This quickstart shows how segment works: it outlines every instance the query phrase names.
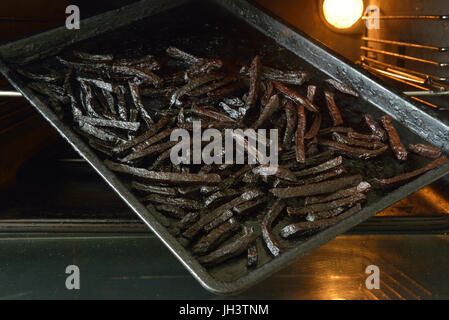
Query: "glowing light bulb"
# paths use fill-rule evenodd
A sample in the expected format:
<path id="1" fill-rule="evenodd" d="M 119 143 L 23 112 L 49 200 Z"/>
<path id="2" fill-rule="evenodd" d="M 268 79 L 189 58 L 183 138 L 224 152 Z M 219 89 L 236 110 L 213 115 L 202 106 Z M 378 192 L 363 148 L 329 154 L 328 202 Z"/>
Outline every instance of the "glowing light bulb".
<path id="1" fill-rule="evenodd" d="M 349 28 L 355 24 L 362 16 L 364 7 L 363 0 L 324 0 L 323 5 L 323 14 L 327 22 L 334 27 L 338 29 L 345 29 Z"/>

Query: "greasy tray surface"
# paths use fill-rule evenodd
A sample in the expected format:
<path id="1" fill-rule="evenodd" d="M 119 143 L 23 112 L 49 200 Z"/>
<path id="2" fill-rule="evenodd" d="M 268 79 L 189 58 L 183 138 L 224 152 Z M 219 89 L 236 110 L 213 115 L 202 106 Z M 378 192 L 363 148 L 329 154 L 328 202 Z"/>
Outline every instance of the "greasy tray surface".
<path id="1" fill-rule="evenodd" d="M 104 34 L 76 45 L 77 49 L 115 53 L 121 54 L 129 52 L 150 53 L 159 57 L 168 45 L 175 45 L 187 51 L 206 57 L 218 57 L 230 64 L 247 64 L 255 54 L 260 54 L 264 64 L 283 69 L 294 69 L 301 66 L 313 74 L 313 82 L 319 85 L 327 76 L 242 21 L 238 20 L 225 10 L 219 9 L 215 5 L 187 4 L 181 8 L 173 9 L 155 16 L 121 28 L 108 34 Z M 290 250 L 272 261 L 259 242 L 259 266 L 256 270 L 248 272 L 245 265 L 247 259 L 235 259 L 211 269 L 206 270 L 153 217 L 148 211 L 108 169 L 86 144 L 65 124 L 58 119 L 9 68 L 1 64 L 1 69 L 11 81 L 59 131 L 149 226 L 205 287 L 213 292 L 227 294 L 242 290 L 266 277 L 300 256 L 326 242 L 341 233 L 448 172 L 449 168 L 447 164 L 425 175 L 390 193 L 376 192 L 371 193 L 367 204 L 362 211 L 338 224 L 305 240 L 283 240 Z M 384 89 L 362 74 L 336 59 L 339 64 L 337 68 L 333 67 L 330 60 L 326 65 L 315 64 L 318 68 L 339 79 L 350 83 L 368 100 L 379 106 L 379 102 L 367 93 L 365 88 L 370 87 L 370 92 L 379 94 L 380 101 L 385 103 L 382 111 L 367 102 L 339 95 L 337 101 L 348 124 L 356 129 L 361 126 L 361 115 L 367 111 L 377 118 L 386 111 L 419 134 L 421 138 L 401 124 L 395 123 L 404 143 L 428 141 L 441 146 L 448 140 L 446 126 L 423 115 L 415 120 L 420 110 L 393 94 L 389 96 L 381 95 Z M 362 173 L 365 178 L 388 176 L 414 169 L 422 165 L 418 157 L 411 156 L 411 160 L 400 165 L 389 155 L 366 163 L 345 160 L 345 165 L 350 173 Z M 283 37 L 276 37 L 289 48 L 297 46 L 298 42 L 290 42 L 289 37 L 298 37 L 312 47 L 314 45 L 287 28 L 276 30 L 278 22 L 267 17 L 244 2 L 233 1 L 230 6 L 240 5 L 244 10 L 237 9 L 237 14 L 259 12 L 246 17 L 250 22 L 263 18 L 262 28 L 266 27 L 269 35 L 274 32 L 282 32 Z M 313 64 L 318 57 L 309 50 L 295 52 Z M 403 108 L 409 107 L 409 113 L 404 113 L 396 108 L 388 109 L 389 102 Z M 285 218 L 275 226 L 274 233 L 287 224 L 289 220 Z M 360 73 L 359 78 L 350 78 L 350 72 Z M 54 59 L 50 58 L 44 62 L 53 65 Z M 5 58 L 4 47 L 0 47 L 0 53 Z M 8 44 L 11 51 L 14 44 Z M 318 101 L 317 105 L 322 105 L 323 101 Z M 265 25 L 270 21 L 273 25 Z M 65 48 L 69 53 L 71 48 Z M 45 48 L 38 48 L 44 52 Z"/>

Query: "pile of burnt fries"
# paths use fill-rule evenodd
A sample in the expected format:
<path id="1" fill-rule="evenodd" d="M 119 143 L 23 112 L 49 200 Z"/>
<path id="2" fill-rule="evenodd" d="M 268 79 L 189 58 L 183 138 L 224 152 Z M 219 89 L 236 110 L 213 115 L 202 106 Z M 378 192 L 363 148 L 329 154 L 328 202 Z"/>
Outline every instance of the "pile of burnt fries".
<path id="1" fill-rule="evenodd" d="M 337 81 L 329 79 L 324 93 L 325 105 L 318 106 L 314 103 L 317 87 L 309 84 L 304 97 L 296 89 L 312 79 L 306 71 L 283 71 L 263 65 L 257 55 L 249 66 L 242 66 L 238 72 L 229 72 L 221 60 L 196 57 L 175 47 L 168 47 L 166 60 L 180 69 L 162 77 L 156 74 L 166 66 L 152 56 L 116 59 L 112 54 L 96 55 L 76 51 L 68 57 L 57 57 L 64 68 L 64 75 L 30 73 L 22 69 L 20 73 L 30 81 L 29 86 L 46 98 L 58 114 L 73 125 L 74 129 L 86 138 L 90 146 L 101 153 L 110 169 L 119 173 L 141 201 L 158 214 L 158 218 L 207 267 L 246 253 L 249 267 L 257 265 L 258 257 L 256 239 L 261 236 L 270 254 L 277 256 L 287 249 L 272 230 L 279 217 L 286 214 L 296 220 L 281 229 L 280 237 L 306 236 L 330 226 L 360 211 L 372 188 L 393 188 L 448 161 L 438 148 L 421 144 L 409 145 L 408 150 L 422 156 L 434 159 L 422 168 L 387 179 L 374 179 L 368 182 L 360 175 L 348 175 L 344 165 L 345 157 L 364 161 L 375 158 L 391 149 L 398 161 L 406 161 L 408 152 L 402 144 L 389 116 L 383 116 L 379 123 L 369 114 L 365 115 L 366 131 L 371 134 L 360 133 L 347 126 L 334 99 L 334 93 L 354 96 L 354 102 L 359 98 L 357 92 Z M 209 165 L 175 165 L 170 160 L 170 150 L 177 142 L 170 141 L 171 132 L 176 128 L 191 130 L 194 120 L 201 120 L 201 127 L 222 130 L 228 128 L 279 129 L 279 166 L 274 175 L 266 165 L 213 164 Z M 327 111 L 332 121 L 332 127 L 322 128 L 322 118 Z M 163 108 L 156 109 L 149 106 L 153 100 L 162 101 Z M 304 206 L 296 206 L 291 200 L 304 199 Z"/>

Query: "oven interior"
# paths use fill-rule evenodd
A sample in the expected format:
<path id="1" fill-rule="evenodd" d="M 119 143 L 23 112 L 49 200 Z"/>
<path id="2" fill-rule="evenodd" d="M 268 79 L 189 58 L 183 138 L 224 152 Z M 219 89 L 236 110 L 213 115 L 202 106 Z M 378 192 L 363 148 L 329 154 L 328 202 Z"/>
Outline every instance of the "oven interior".
<path id="1" fill-rule="evenodd" d="M 1 137 L 6 152 L 15 152 L 14 155 L 5 156 L 2 198 L 3 212 L 0 218 L 0 229 L 6 231 L 20 230 L 57 232 L 67 227 L 81 230 L 88 226 L 90 230 L 127 230 L 131 232 L 146 232 L 145 228 L 119 198 L 113 193 L 84 161 L 60 138 L 55 134 L 50 126 L 41 120 L 34 110 L 19 98 L 2 98 L 1 119 L 2 133 Z M 402 59 L 381 55 L 373 56 L 365 53 L 360 48 L 367 44 L 366 38 L 388 38 L 392 40 L 404 41 L 404 32 L 396 20 L 390 21 L 381 20 L 380 29 L 372 31 L 362 26 L 352 27 L 349 33 L 333 29 L 326 24 L 320 10 L 323 1 L 317 0 L 287 1 L 273 1 L 257 0 L 258 4 L 302 30 L 352 61 L 361 62 L 365 56 L 382 62 L 443 76 L 444 70 L 425 69 L 426 65 L 422 66 L 415 62 L 410 65 Z M 355 228 L 354 232 L 421 232 L 445 230 L 447 226 L 445 219 L 449 214 L 449 178 L 445 177 L 382 212 L 367 222 Z M 374 4 L 380 7 L 381 14 L 389 15 L 396 14 L 429 14 L 445 1 L 418 2 L 415 7 L 400 6 L 382 4 L 377 1 L 365 1 L 365 7 Z M 125 4 L 117 1 L 100 1 L 94 5 L 82 0 L 74 4 L 87 9 L 82 12 L 87 17 L 116 8 Z M 21 133 L 20 125 L 23 122 L 36 127 L 35 141 Z M 389 78 L 382 77 L 389 85 L 405 90 L 413 90 L 402 83 Z M 426 42 L 440 43 L 441 48 L 447 45 L 439 33 Z M 420 54 L 419 50 L 405 51 L 398 47 L 399 52 L 409 55 Z M 421 25 L 426 23 L 430 26 L 436 21 L 418 21 Z M 1 90 L 8 90 L 9 86 L 3 81 Z M 440 111 L 441 117 L 446 118 L 449 112 Z M 441 60 L 449 54 L 443 53 L 436 57 Z M 405 20 L 406 28 L 410 26 L 413 21 Z M 415 43 L 423 42 L 421 33 Z M 448 22 L 442 20 L 437 22 L 449 26 Z M 9 158 L 18 158 L 14 164 L 8 163 L 15 160 Z M 22 157 L 16 156 L 22 152 Z"/>
<path id="2" fill-rule="evenodd" d="M 126 205 L 104 182 L 84 160 L 42 120 L 35 110 L 19 98 L 0 98 L 0 142 L 4 152 L 2 186 L 0 200 L 3 205 L 0 220 L 0 237 L 60 234 L 69 237 L 75 234 L 97 237 L 104 235 L 146 235 L 150 232 L 147 228 Z M 366 241 L 370 236 L 383 235 L 393 238 L 403 235 L 410 236 L 446 235 L 449 229 L 449 177 L 444 177 L 364 222 L 333 242 L 334 250 L 346 245 L 348 234 L 358 241 Z M 400 41 L 413 41 L 413 39 L 405 39 L 398 26 L 392 27 L 382 24 L 385 28 L 374 32 L 362 28 L 350 33 L 338 32 L 326 26 L 319 11 L 320 1 L 310 0 L 294 1 L 282 0 L 278 1 L 258 0 L 256 2 L 349 59 L 361 63 L 365 54 L 360 48 L 368 44 L 362 37 L 380 37 Z M 365 56 L 390 64 L 443 77 L 446 70 L 431 70 L 415 63 L 408 64 L 404 59 L 390 59 L 380 54 Z M 119 1 L 99 1 L 94 5 L 82 1 L 74 1 L 81 7 L 87 7 L 86 16 L 100 13 L 119 6 Z M 429 8 L 434 9 L 444 5 L 444 1 L 416 1 L 412 14 L 429 14 Z M 379 1 L 365 1 L 365 4 L 377 4 L 383 14 L 411 14 L 400 8 L 392 6 L 386 7 Z M 404 91 L 411 91 L 416 89 L 390 78 L 381 77 L 391 86 Z M 448 101 L 444 96 L 425 98 L 433 104 L 445 107 Z M 448 45 L 435 35 L 433 44 L 443 47 Z M 417 53 L 395 47 L 403 56 Z M 449 61 L 449 54 L 431 58 Z M 441 119 L 448 119 L 449 112 L 441 110 Z M 11 90 L 7 83 L 1 82 L 1 90 Z M 31 126 L 36 134 L 26 133 Z M 288 272 L 298 271 L 292 267 Z"/>

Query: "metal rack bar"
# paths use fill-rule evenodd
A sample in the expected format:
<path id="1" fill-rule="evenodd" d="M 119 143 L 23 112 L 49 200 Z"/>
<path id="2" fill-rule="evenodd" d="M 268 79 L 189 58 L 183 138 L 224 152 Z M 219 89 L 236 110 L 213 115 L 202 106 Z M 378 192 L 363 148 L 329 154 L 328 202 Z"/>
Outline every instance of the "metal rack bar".
<path id="1" fill-rule="evenodd" d="M 421 90 L 431 90 L 428 88 L 420 85 L 425 85 L 425 81 L 418 81 L 416 80 L 403 75 L 401 75 L 391 72 L 378 68 L 365 64 L 361 65 L 366 69 L 374 72 L 388 77 L 394 79 L 402 80 L 407 82 L 407 84 L 409 83 L 415 87 Z"/>
<path id="2" fill-rule="evenodd" d="M 425 100 L 419 98 L 414 95 L 422 96 L 426 96 L 449 95 L 449 91 L 445 91 L 437 92 L 433 91 L 426 87 L 420 85 L 408 80 L 405 76 L 403 76 L 370 66 L 366 64 L 362 64 L 362 67 L 372 72 L 399 82 L 416 88 L 423 91 L 407 91 L 402 93 L 408 95 L 412 99 L 423 104 L 440 111 L 448 111 L 449 108 L 442 107 L 431 103 Z"/>
<path id="3" fill-rule="evenodd" d="M 388 51 L 361 46 L 360 49 L 368 52 L 372 52 L 387 55 L 396 57 L 408 60 L 429 64 L 442 68 L 443 67 L 448 67 L 449 63 L 442 63 L 430 60 L 422 59 L 411 56 L 404 55 Z"/>
<path id="4" fill-rule="evenodd" d="M 376 17 L 376 19 L 387 20 L 391 20 L 400 19 L 402 20 L 407 19 L 411 20 L 415 19 L 426 20 L 449 20 L 449 15 L 393 15 L 389 16 L 382 16 Z M 366 20 L 372 18 L 368 16 L 363 16 L 361 20 Z"/>
<path id="5" fill-rule="evenodd" d="M 362 37 L 362 40 L 371 42 L 375 42 L 379 43 L 396 45 L 399 46 L 403 46 L 416 48 L 425 49 L 442 52 L 448 52 L 449 48 L 447 47 L 440 47 L 425 45 L 406 42 L 397 41 L 389 40 L 379 39 L 368 37 Z"/>
<path id="6" fill-rule="evenodd" d="M 362 62 L 365 60 L 388 68 L 395 69 L 411 74 L 424 77 L 425 78 L 430 78 L 436 81 L 445 82 L 449 81 L 449 78 L 445 77 L 441 77 L 433 75 L 431 75 L 423 73 L 413 70 L 393 65 L 371 58 L 365 56 L 361 56 L 361 60 Z"/>
<path id="7" fill-rule="evenodd" d="M 449 91 L 410 91 L 404 91 L 403 93 L 410 96 L 444 96 L 449 95 Z"/>
<path id="8" fill-rule="evenodd" d="M 441 107 L 431 103 L 425 100 L 412 96 L 410 98 L 421 103 L 438 110 L 441 111 L 448 111 L 449 109 L 449 108 Z"/>
<path id="9" fill-rule="evenodd" d="M 368 70 L 378 74 L 389 78 L 408 85 L 424 91 L 430 91 L 430 89 L 426 87 L 424 87 L 420 85 L 407 80 L 402 77 L 402 78 L 397 75 L 393 73 L 388 72 L 384 70 L 373 67 L 363 63 L 362 67 Z"/>
<path id="10" fill-rule="evenodd" d="M 22 97 L 22 94 L 20 92 L 14 91 L 0 91 L 0 97 Z"/>

